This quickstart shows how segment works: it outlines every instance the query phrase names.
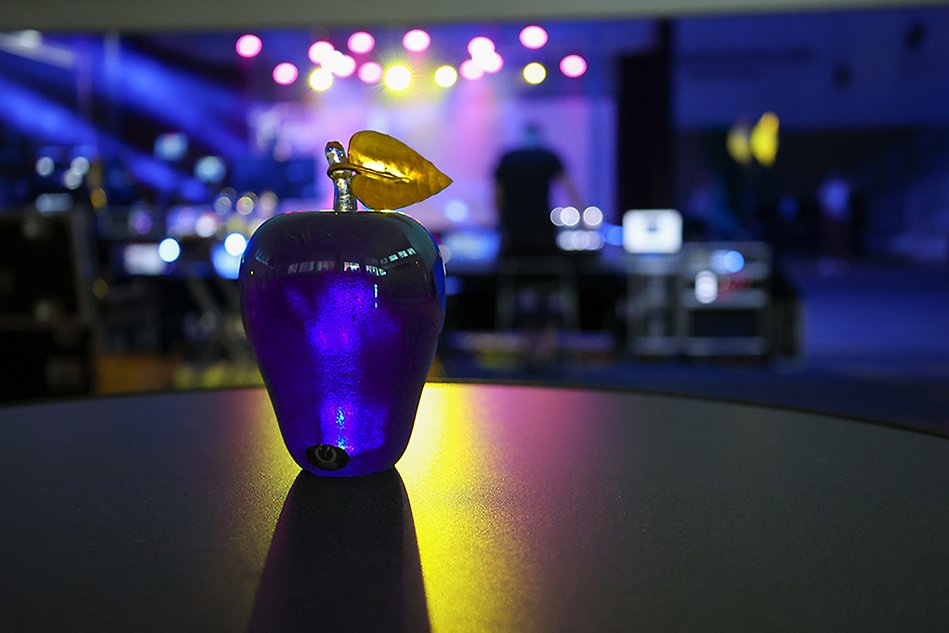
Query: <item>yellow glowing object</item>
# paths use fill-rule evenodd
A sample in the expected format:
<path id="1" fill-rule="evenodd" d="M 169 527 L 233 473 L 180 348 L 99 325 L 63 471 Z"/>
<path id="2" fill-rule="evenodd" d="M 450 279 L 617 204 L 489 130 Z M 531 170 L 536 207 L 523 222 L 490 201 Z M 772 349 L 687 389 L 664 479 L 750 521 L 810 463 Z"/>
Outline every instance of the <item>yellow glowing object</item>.
<path id="1" fill-rule="evenodd" d="M 779 145 L 779 119 L 774 113 L 768 112 L 763 114 L 752 130 L 749 139 L 750 152 L 761 165 L 769 167 L 774 164 Z"/>
<path id="2" fill-rule="evenodd" d="M 454 67 L 448 66 L 442 66 L 436 70 L 434 78 L 437 85 L 446 88 L 453 86 L 457 82 L 458 74 Z"/>
<path id="3" fill-rule="evenodd" d="M 347 161 L 331 169 L 349 169 L 356 173 L 351 180 L 352 194 L 368 207 L 375 209 L 397 209 L 423 200 L 439 192 L 452 182 L 450 178 L 440 171 L 428 160 L 400 141 L 382 133 L 371 131 L 362 131 L 353 135 L 350 141 Z"/>
<path id="4" fill-rule="evenodd" d="M 748 165 L 751 160 L 751 153 L 749 139 L 749 130 L 747 124 L 743 122 L 740 122 L 731 128 L 726 139 L 726 148 L 730 156 L 737 162 L 742 165 Z"/>
<path id="5" fill-rule="evenodd" d="M 318 67 L 311 72 L 309 76 L 309 84 L 314 91 L 322 92 L 326 91 L 333 85 L 334 79 L 332 72 L 324 67 Z"/>
<path id="6" fill-rule="evenodd" d="M 410 86 L 412 79 L 412 74 L 409 68 L 403 65 L 395 65 L 386 70 L 384 77 L 384 81 L 387 87 L 392 90 L 398 92 L 404 91 Z"/>
<path id="7" fill-rule="evenodd" d="M 546 76 L 546 68 L 541 64 L 537 62 L 531 62 L 524 67 L 522 74 L 526 82 L 533 85 L 539 84 L 545 80 Z"/>

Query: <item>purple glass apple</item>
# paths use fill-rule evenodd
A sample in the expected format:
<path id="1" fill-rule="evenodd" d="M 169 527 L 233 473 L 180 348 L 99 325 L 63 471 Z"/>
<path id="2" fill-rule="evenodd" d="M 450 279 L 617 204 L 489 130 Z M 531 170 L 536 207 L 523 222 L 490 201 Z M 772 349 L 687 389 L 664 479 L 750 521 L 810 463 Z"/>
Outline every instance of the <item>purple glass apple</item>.
<path id="1" fill-rule="evenodd" d="M 444 320 L 444 265 L 432 236 L 420 223 L 403 213 L 392 211 L 356 211 L 348 188 L 348 174 L 330 173 L 337 185 L 336 210 L 283 213 L 270 219 L 254 233 L 243 256 L 239 278 L 244 326 L 256 356 L 288 451 L 301 468 L 317 474 L 335 476 L 367 475 L 391 468 L 404 452 L 411 434 L 419 400 Z"/>

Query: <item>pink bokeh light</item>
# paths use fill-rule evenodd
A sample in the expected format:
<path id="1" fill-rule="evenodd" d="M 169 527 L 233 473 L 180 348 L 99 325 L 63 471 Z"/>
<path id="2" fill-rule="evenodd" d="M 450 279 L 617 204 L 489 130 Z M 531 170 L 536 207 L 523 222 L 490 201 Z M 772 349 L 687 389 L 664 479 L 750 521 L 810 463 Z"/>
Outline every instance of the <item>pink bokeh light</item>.
<path id="1" fill-rule="evenodd" d="M 428 49 L 431 43 L 431 37 L 426 31 L 419 29 L 414 29 L 407 32 L 403 38 L 403 45 L 406 50 L 413 52 L 422 52 Z"/>
<path id="2" fill-rule="evenodd" d="M 350 51 L 357 54 L 365 54 L 371 52 L 375 46 L 375 38 L 368 32 L 361 31 L 352 34 L 348 39 L 347 45 Z"/>
<path id="3" fill-rule="evenodd" d="M 484 55 L 495 51 L 495 45 L 493 41 L 487 37 L 483 36 L 476 36 L 469 41 L 467 48 L 467 50 L 473 59 L 481 55 Z"/>
<path id="4" fill-rule="evenodd" d="M 496 51 L 490 51 L 486 52 L 481 52 L 472 58 L 473 62 L 486 73 L 493 74 L 499 72 L 503 66 L 503 59 Z"/>
<path id="5" fill-rule="evenodd" d="M 335 51 L 335 47 L 330 42 L 321 40 L 313 43 L 308 50 L 308 57 L 311 62 L 315 64 L 321 64 Z"/>
<path id="6" fill-rule="evenodd" d="M 484 76 L 484 71 L 473 59 L 468 59 L 462 63 L 459 69 L 459 73 L 465 80 L 477 80 Z"/>
<path id="7" fill-rule="evenodd" d="M 251 34 L 246 34 L 237 39 L 236 46 L 235 45 L 238 55 L 245 58 L 251 58 L 256 56 L 262 51 L 262 41 L 258 36 Z"/>
<path id="8" fill-rule="evenodd" d="M 370 61 L 361 66 L 358 71 L 358 76 L 361 81 L 368 84 L 376 84 L 380 82 L 384 73 L 382 66 L 375 62 Z"/>
<path id="9" fill-rule="evenodd" d="M 297 68 L 294 64 L 287 62 L 283 62 L 274 67 L 273 72 L 273 78 L 276 83 L 282 85 L 289 85 L 294 83 L 299 76 L 299 72 Z"/>
<path id="10" fill-rule="evenodd" d="M 520 33 L 519 40 L 524 47 L 534 50 L 542 48 L 548 41 L 548 33 L 542 27 L 535 25 L 525 26 Z"/>
<path id="11" fill-rule="evenodd" d="M 575 78 L 582 76 L 587 70 L 587 63 L 584 58 L 579 55 L 572 54 L 564 57 L 560 63 L 560 70 L 566 77 Z"/>

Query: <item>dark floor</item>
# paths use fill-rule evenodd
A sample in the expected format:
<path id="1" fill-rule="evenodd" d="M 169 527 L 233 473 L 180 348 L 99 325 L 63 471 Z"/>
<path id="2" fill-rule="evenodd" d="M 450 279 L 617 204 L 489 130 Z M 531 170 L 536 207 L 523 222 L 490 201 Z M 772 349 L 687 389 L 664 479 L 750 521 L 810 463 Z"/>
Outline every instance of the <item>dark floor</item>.
<path id="1" fill-rule="evenodd" d="M 531 369 L 512 363 L 475 361 L 471 356 L 456 357 L 446 363 L 446 372 L 453 378 L 472 378 L 526 380 L 703 396 L 813 410 L 888 422 L 949 435 L 949 270 L 911 267 L 896 264 L 858 263 L 836 276 L 822 276 L 815 261 L 798 261 L 785 267 L 801 294 L 804 308 L 801 357 L 768 365 L 714 361 L 644 361 L 607 355 L 579 358 L 574 355 Z"/>

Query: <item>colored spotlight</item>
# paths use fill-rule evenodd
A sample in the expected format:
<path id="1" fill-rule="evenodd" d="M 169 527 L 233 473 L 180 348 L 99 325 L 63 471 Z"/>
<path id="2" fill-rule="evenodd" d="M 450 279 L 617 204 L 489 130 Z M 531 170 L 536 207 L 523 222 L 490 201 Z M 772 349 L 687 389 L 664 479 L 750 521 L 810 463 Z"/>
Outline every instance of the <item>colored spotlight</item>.
<path id="1" fill-rule="evenodd" d="M 419 29 L 414 29 L 407 32 L 403 38 L 403 45 L 406 50 L 413 52 L 422 52 L 429 48 L 431 41 L 430 35 L 426 31 Z"/>
<path id="2" fill-rule="evenodd" d="M 548 42 L 548 35 L 545 29 L 539 26 L 531 25 L 526 27 L 520 32 L 519 39 L 524 47 L 534 50 L 542 48 Z"/>
<path id="3" fill-rule="evenodd" d="M 282 62 L 275 67 L 273 71 L 273 78 L 276 83 L 282 85 L 289 85 L 295 82 L 299 75 L 298 69 L 294 64 L 287 62 Z"/>
<path id="4" fill-rule="evenodd" d="M 485 73 L 494 74 L 501 70 L 503 66 L 503 59 L 496 51 L 492 51 L 488 52 L 480 53 L 478 55 L 472 58 L 475 64 L 477 64 Z"/>
<path id="5" fill-rule="evenodd" d="M 535 62 L 531 62 L 525 66 L 522 72 L 525 81 L 530 84 L 535 85 L 542 83 L 546 77 L 546 69 L 542 64 Z"/>
<path id="6" fill-rule="evenodd" d="M 470 59 L 465 61 L 461 64 L 459 72 L 460 72 L 461 76 L 467 80 L 477 80 L 484 76 L 484 71 L 474 60 Z"/>
<path id="7" fill-rule="evenodd" d="M 329 42 L 321 40 L 313 43 L 308 50 L 308 57 L 313 64 L 321 64 L 335 51 L 335 47 Z"/>
<path id="8" fill-rule="evenodd" d="M 434 76 L 436 84 L 444 88 L 452 87 L 457 81 L 458 77 L 458 72 L 453 67 L 445 65 L 437 69 Z"/>
<path id="9" fill-rule="evenodd" d="M 403 91 L 408 88 L 411 83 L 412 78 L 412 74 L 408 67 L 401 65 L 394 65 L 384 72 L 384 80 L 387 87 L 392 90 L 398 92 Z"/>
<path id="10" fill-rule="evenodd" d="M 564 225 L 572 227 L 578 225 L 581 219 L 581 215 L 578 209 L 572 206 L 568 206 L 563 209 L 561 217 Z"/>
<path id="11" fill-rule="evenodd" d="M 167 263 L 171 263 L 177 260 L 182 252 L 179 243 L 173 238 L 164 238 L 159 244 L 158 249 L 159 258 Z"/>
<path id="12" fill-rule="evenodd" d="M 327 68 L 335 75 L 342 78 L 350 77 L 356 70 L 357 65 L 354 58 L 335 50 L 324 62 L 323 66 Z"/>
<path id="13" fill-rule="evenodd" d="M 308 81 L 309 84 L 312 89 L 319 92 L 323 92 L 327 90 L 333 85 L 334 79 L 332 72 L 323 67 L 317 67 L 310 73 Z"/>
<path id="14" fill-rule="evenodd" d="M 360 67 L 358 71 L 358 76 L 361 81 L 368 84 L 377 84 L 382 80 L 384 73 L 382 66 L 375 62 L 367 62 Z"/>
<path id="15" fill-rule="evenodd" d="M 226 252 L 235 257 L 242 255 L 246 249 L 247 241 L 243 235 L 237 232 L 229 234 L 225 239 L 224 244 Z"/>
<path id="16" fill-rule="evenodd" d="M 589 206 L 582 212 L 582 219 L 585 225 L 589 227 L 596 227 L 602 224 L 603 218 L 603 213 L 597 206 Z"/>
<path id="17" fill-rule="evenodd" d="M 587 64 L 584 58 L 578 55 L 572 54 L 563 58 L 560 63 L 560 71 L 566 76 L 572 78 L 577 78 L 583 75 L 587 69 Z"/>
<path id="18" fill-rule="evenodd" d="M 481 55 L 495 51 L 495 45 L 493 41 L 484 36 L 477 36 L 469 41 L 467 49 L 473 59 Z"/>
<path id="19" fill-rule="evenodd" d="M 251 34 L 246 34 L 237 39 L 236 46 L 236 50 L 239 56 L 246 58 L 251 58 L 256 56 L 262 51 L 262 41 L 258 36 Z"/>
<path id="20" fill-rule="evenodd" d="M 349 38 L 347 44 L 350 51 L 357 54 L 365 54 L 371 52 L 375 45 L 375 40 L 373 36 L 367 32 L 360 31 L 352 34 Z"/>

